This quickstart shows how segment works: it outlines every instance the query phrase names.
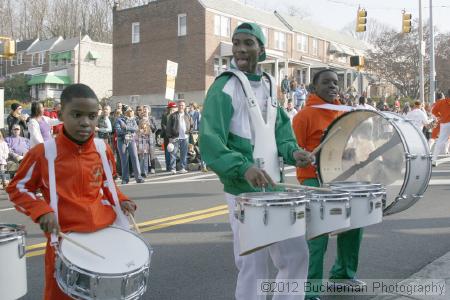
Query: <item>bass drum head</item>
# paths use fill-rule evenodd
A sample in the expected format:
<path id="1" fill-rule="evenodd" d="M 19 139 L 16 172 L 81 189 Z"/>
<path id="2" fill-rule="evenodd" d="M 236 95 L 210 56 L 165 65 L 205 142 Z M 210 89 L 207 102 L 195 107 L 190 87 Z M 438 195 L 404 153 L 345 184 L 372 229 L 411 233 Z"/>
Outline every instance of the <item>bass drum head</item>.
<path id="1" fill-rule="evenodd" d="M 363 181 L 382 184 L 386 187 L 386 202 L 384 206 L 388 207 L 402 192 L 408 167 L 405 155 L 408 151 L 394 123 L 381 112 L 370 110 L 357 110 L 343 114 L 330 125 L 322 138 L 337 131 L 332 137 L 321 149 L 317 156 L 317 169 L 319 180 L 325 184 L 338 181 Z"/>

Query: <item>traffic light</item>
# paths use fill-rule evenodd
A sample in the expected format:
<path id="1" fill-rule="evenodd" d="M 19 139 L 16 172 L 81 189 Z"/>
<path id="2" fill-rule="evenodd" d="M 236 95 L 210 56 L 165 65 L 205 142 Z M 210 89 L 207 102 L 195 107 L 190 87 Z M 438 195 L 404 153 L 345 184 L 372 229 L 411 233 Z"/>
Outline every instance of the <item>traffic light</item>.
<path id="1" fill-rule="evenodd" d="M 3 41 L 3 51 L 2 55 L 6 57 L 10 57 L 15 55 L 16 53 L 16 45 L 15 41 L 10 39 L 11 38 L 6 38 L 0 37 L 0 40 Z"/>
<path id="2" fill-rule="evenodd" d="M 357 13 L 356 28 L 356 32 L 364 32 L 366 31 L 367 15 L 367 11 L 364 9 L 358 9 Z"/>
<path id="3" fill-rule="evenodd" d="M 412 15 L 411 13 L 407 13 L 403 12 L 402 17 L 402 32 L 405 33 L 410 33 L 411 31 L 411 21 Z"/>
<path id="4" fill-rule="evenodd" d="M 363 56 L 351 56 L 350 59 L 350 66 L 355 67 L 363 67 L 365 62 Z"/>

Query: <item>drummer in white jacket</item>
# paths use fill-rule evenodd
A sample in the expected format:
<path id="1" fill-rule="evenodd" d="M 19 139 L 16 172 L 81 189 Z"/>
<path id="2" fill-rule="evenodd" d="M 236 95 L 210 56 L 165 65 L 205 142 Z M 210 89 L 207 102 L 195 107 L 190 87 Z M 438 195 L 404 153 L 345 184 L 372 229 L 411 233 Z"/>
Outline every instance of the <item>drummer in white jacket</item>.
<path id="1" fill-rule="evenodd" d="M 52 126 L 54 126 L 63 123 L 57 119 L 53 119 L 43 115 L 44 109 L 42 103 L 37 102 L 33 102 L 31 106 L 31 114 L 30 118 L 28 122 L 28 129 L 30 136 L 30 148 L 36 145 L 44 142 L 52 138 L 52 131 L 51 133 Z"/>

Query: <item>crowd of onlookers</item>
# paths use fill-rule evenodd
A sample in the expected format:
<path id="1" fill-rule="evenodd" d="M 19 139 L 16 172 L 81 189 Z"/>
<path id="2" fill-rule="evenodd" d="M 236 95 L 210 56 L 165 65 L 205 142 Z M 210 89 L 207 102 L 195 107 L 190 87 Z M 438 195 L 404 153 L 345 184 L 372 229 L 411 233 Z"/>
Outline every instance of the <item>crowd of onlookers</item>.
<path id="1" fill-rule="evenodd" d="M 96 131 L 97 137 L 105 140 L 111 147 L 116 158 L 116 170 L 123 184 L 127 184 L 132 176 L 137 183 L 142 183 L 149 174 L 154 174 L 160 167 L 155 155 L 157 144 L 155 134 L 159 128 L 149 105 L 138 105 L 133 108 L 118 101 L 113 112 L 110 105 L 99 105 L 98 112 L 99 116 Z M 42 103 L 32 102 L 30 115 L 22 113 L 22 105 L 13 102 L 7 121 L 7 130 L 0 133 L 0 179 L 3 186 L 7 184 L 7 174 L 13 175 L 24 156 L 30 148 L 51 138 L 61 132 L 63 126 L 57 117 L 61 107 L 59 102 L 54 102 L 53 108 L 44 109 Z M 198 133 L 201 121 L 201 107 L 196 103 L 190 103 L 187 107 L 185 101 L 181 99 L 176 102 L 168 102 L 167 107 L 161 118 L 160 138 L 163 140 L 162 147 L 164 151 L 166 171 L 174 174 L 197 170 L 208 171 L 201 158 L 198 143 Z M 428 103 L 423 104 L 416 100 L 412 106 L 408 101 L 401 104 L 397 98 L 390 106 L 386 100 L 375 102 L 363 96 L 357 98 L 348 93 L 339 95 L 340 102 L 355 109 L 365 109 L 394 112 L 404 116 L 412 122 L 425 136 L 433 153 L 433 165 L 439 154 L 448 153 L 448 140 L 450 132 L 450 89 L 446 98 L 441 92 L 436 94 L 436 101 L 433 107 Z M 309 92 L 305 86 L 285 77 L 281 83 L 281 89 L 284 99 L 281 99 L 287 114 L 291 119 L 305 106 Z M 440 132 L 441 127 L 445 130 Z"/>

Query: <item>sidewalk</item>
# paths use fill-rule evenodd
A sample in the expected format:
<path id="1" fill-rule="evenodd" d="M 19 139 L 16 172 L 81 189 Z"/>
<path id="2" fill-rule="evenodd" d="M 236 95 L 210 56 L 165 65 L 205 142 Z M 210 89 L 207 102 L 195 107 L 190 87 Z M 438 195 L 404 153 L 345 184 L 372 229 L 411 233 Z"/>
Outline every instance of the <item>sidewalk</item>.
<path id="1" fill-rule="evenodd" d="M 450 299 L 450 252 L 447 253 L 434 261 L 427 265 L 419 271 L 408 278 L 400 282 L 406 285 L 410 282 L 418 281 L 418 284 L 422 280 L 431 280 L 445 281 L 445 296 L 419 296 L 413 295 L 413 296 L 397 294 L 393 295 L 379 296 L 369 299 L 372 300 L 439 300 Z"/>

